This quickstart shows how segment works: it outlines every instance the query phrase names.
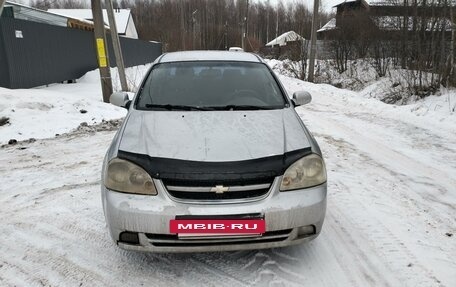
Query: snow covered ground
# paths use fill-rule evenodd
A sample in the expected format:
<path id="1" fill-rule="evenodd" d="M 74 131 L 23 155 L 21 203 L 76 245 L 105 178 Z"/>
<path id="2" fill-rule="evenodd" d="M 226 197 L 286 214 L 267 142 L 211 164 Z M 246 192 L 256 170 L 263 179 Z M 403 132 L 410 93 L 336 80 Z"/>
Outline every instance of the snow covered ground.
<path id="1" fill-rule="evenodd" d="M 103 103 L 98 71 L 96 70 L 88 73 L 73 84 L 56 84 L 30 89 L 13 89 L 0 88 L 0 117 L 9 117 L 9 124 L 0 127 L 0 144 L 7 143 L 11 138 L 18 141 L 33 138 L 47 138 L 70 131 L 78 127 L 81 122 L 92 124 L 99 123 L 103 120 L 117 119 L 127 114 L 125 109 Z M 126 73 L 130 89 L 135 90 L 149 66 L 146 65 L 128 68 Z M 111 69 L 114 90 L 120 90 L 120 82 L 118 76 L 117 69 Z"/>
<path id="2" fill-rule="evenodd" d="M 107 233 L 100 200 L 99 182 L 102 159 L 115 131 L 87 132 L 83 130 L 57 137 L 0 148 L 0 173 L 2 180 L 0 187 L 0 286 L 164 286 L 335 286 L 456 286 L 456 147 L 456 122 L 454 114 L 420 113 L 415 106 L 395 106 L 385 104 L 376 99 L 366 99 L 358 93 L 339 89 L 328 85 L 316 85 L 285 77 L 281 77 L 289 93 L 304 88 L 313 94 L 313 102 L 296 110 L 320 143 L 327 165 L 329 185 L 327 216 L 321 236 L 309 244 L 272 250 L 192 254 L 151 254 L 126 252 L 115 247 Z M 42 96 L 50 89 L 63 94 L 67 91 L 65 84 L 39 90 Z M 28 90 L 22 90 L 21 94 L 29 98 Z M 103 110 L 113 109 L 100 103 Z M 100 94 L 93 99 L 102 99 Z"/>

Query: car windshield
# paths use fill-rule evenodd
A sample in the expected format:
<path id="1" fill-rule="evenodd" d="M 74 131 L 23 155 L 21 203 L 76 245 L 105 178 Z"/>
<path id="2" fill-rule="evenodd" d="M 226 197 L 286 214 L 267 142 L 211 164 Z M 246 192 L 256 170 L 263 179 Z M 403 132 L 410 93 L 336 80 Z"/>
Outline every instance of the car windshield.
<path id="1" fill-rule="evenodd" d="M 183 62 L 163 63 L 155 66 L 149 75 L 139 95 L 137 109 L 160 110 L 234 110 L 277 109 L 284 108 L 286 101 L 275 79 L 265 64 L 244 62 L 222 62 L 197 61 L 193 62 Z"/>

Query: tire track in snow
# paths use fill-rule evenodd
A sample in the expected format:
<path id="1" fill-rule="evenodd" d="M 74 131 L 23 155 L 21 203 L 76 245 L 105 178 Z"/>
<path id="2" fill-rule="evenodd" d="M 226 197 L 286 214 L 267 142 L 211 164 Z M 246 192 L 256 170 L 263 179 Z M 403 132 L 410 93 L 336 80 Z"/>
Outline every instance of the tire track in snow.
<path id="1" fill-rule="evenodd" d="M 341 202 L 336 206 L 328 206 L 328 214 L 337 213 L 336 218 L 344 218 L 352 221 L 355 228 L 349 230 L 363 231 L 364 230 L 369 231 L 370 236 L 364 239 L 370 241 L 373 250 L 377 250 L 378 254 L 386 259 L 387 267 L 391 273 L 394 273 L 405 282 L 418 281 L 417 286 L 429 286 L 440 284 L 440 280 L 437 279 L 433 272 L 419 263 L 416 257 L 406 246 L 406 244 L 395 235 L 373 214 L 369 216 L 369 208 L 371 204 L 367 205 L 365 201 L 357 200 L 360 197 L 352 197 L 340 196 L 333 199 Z M 378 198 L 385 196 L 384 192 L 378 192 L 388 190 L 388 185 L 391 180 L 390 176 L 402 177 L 402 175 L 392 172 L 367 155 L 355 149 L 353 145 L 347 143 L 340 139 L 337 140 L 327 135 L 320 135 L 321 139 L 333 146 L 337 148 L 337 153 L 345 157 L 342 163 L 346 162 L 356 167 L 358 164 L 355 159 L 360 158 L 362 165 L 372 166 L 372 168 L 363 168 L 375 170 L 383 169 L 385 178 L 379 178 L 373 182 L 368 181 L 375 177 L 367 177 L 363 179 L 364 183 L 360 188 L 363 193 L 376 193 Z M 347 190 L 350 192 L 351 187 L 344 184 L 344 181 L 336 181 L 337 190 L 336 194 L 342 190 Z M 347 170 L 348 166 L 339 165 L 337 168 L 331 167 L 336 173 L 339 170 Z M 347 212 L 347 211 L 366 210 L 365 214 Z M 349 175 L 337 176 L 337 178 L 349 178 Z M 435 216 L 442 215 L 437 210 Z M 403 195 L 407 195 L 407 190 L 404 190 Z M 363 237 L 363 234 L 358 233 L 358 236 Z M 393 198 L 398 196 L 393 194 Z M 344 210 L 339 209 L 343 206 Z M 346 246 L 354 246 L 350 244 Z M 378 263 L 374 265 L 378 267 Z M 411 201 L 409 197 L 407 200 Z"/>
<path id="2" fill-rule="evenodd" d="M 277 248 L 270 250 L 263 250 L 258 252 L 243 266 L 243 270 L 248 272 L 257 274 L 253 281 L 253 286 L 298 286 L 305 278 L 294 270 L 294 266 L 289 262 L 289 258 L 285 258 L 282 256 L 278 256 L 275 254 L 280 253 L 281 248 Z"/>
<path id="3" fill-rule="evenodd" d="M 219 260 L 215 261 L 210 260 L 208 261 L 208 256 L 195 254 L 196 255 L 191 256 L 190 262 L 199 264 L 198 268 L 210 273 L 213 276 L 217 279 L 211 278 L 211 281 L 215 284 L 212 286 L 221 286 L 223 283 L 223 286 L 245 286 L 249 283 L 242 279 L 237 272 L 231 269 L 231 267 L 224 266 L 223 260 Z M 201 280 L 199 275 L 196 281 Z M 209 258 L 215 255 L 214 254 L 210 254 Z"/>
<path id="4" fill-rule="evenodd" d="M 418 197 L 425 199 L 432 197 L 434 201 L 439 203 L 443 206 L 437 209 L 432 207 L 435 219 L 446 215 L 448 222 L 456 222 L 453 217 L 450 216 L 451 212 L 445 213 L 441 212 L 440 208 L 447 208 L 456 204 L 455 199 L 446 195 L 455 192 L 456 178 L 451 175 L 456 174 L 456 170 L 446 167 L 440 162 L 442 166 L 438 169 L 426 162 L 422 162 L 394 150 L 382 143 L 376 140 L 363 135 L 339 122 L 341 120 L 334 120 L 326 118 L 319 121 L 319 126 L 331 126 L 333 130 L 337 130 L 337 135 L 340 139 L 336 140 L 332 134 L 331 136 L 325 135 L 336 141 L 349 142 L 352 147 L 351 154 L 361 154 L 365 159 L 365 163 L 359 164 L 369 166 L 370 161 L 378 163 L 371 167 L 376 168 L 380 167 L 389 171 L 393 176 L 398 177 L 401 184 L 408 183 L 414 185 L 419 182 L 423 182 L 427 185 L 432 186 L 432 192 L 416 192 L 407 194 L 407 199 L 415 201 L 420 201 Z M 434 189 L 440 191 L 436 193 Z"/>

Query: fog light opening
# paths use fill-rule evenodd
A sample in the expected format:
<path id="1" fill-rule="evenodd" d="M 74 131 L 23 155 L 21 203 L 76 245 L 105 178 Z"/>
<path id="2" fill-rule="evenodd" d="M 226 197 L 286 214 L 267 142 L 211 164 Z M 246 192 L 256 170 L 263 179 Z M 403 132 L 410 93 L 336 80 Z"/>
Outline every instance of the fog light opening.
<path id="1" fill-rule="evenodd" d="M 307 226 L 303 226 L 298 228 L 298 237 L 304 237 L 308 236 L 313 235 L 316 233 L 316 229 L 314 225 L 309 225 Z"/>
<path id="2" fill-rule="evenodd" d="M 122 232 L 119 237 L 119 242 L 128 244 L 137 245 L 139 244 L 139 240 L 138 233 L 125 231 L 126 232 Z"/>

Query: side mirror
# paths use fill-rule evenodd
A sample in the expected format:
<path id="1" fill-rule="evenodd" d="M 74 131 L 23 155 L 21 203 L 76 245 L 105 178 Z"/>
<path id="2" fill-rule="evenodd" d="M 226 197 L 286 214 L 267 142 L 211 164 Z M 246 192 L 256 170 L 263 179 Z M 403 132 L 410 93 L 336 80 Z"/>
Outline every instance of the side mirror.
<path id="1" fill-rule="evenodd" d="M 293 94 L 292 101 L 293 102 L 295 107 L 307 104 L 311 102 L 312 98 L 311 94 L 309 92 L 305 91 L 298 91 Z"/>
<path id="2" fill-rule="evenodd" d="M 110 97 L 110 103 L 117 106 L 126 108 L 128 109 L 130 105 L 130 101 L 127 93 L 123 92 L 114 92 Z"/>

